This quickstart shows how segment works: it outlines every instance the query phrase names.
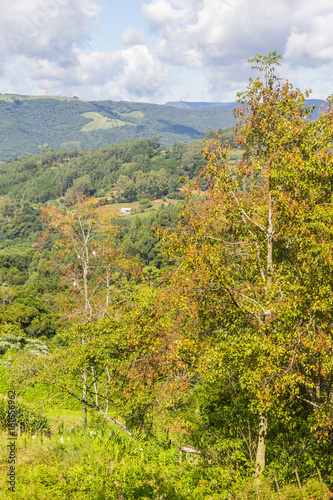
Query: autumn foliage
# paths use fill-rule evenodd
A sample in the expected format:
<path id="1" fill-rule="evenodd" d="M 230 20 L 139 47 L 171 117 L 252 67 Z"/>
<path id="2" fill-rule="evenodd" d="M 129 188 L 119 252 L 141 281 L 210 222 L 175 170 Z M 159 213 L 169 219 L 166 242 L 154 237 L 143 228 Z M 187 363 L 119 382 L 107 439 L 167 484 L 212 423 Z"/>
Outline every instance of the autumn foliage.
<path id="1" fill-rule="evenodd" d="M 305 96 L 291 85 L 276 78 L 273 67 L 279 60 L 274 53 L 267 57 L 257 56 L 253 59 L 265 73 L 264 80 L 251 80 L 247 91 L 240 96 L 242 106 L 235 110 L 237 139 L 244 151 L 243 159 L 232 168 L 228 162 L 228 147 L 221 147 L 218 139 L 206 141 L 204 152 L 208 161 L 197 182 L 203 180 L 210 185 L 204 196 L 199 198 L 191 194 L 176 232 L 162 234 L 168 253 L 179 259 L 180 264 L 172 280 L 178 303 L 181 296 L 186 297 L 186 309 L 192 311 L 182 334 L 181 348 L 191 353 L 197 352 L 198 370 L 205 381 L 236 397 L 243 397 L 249 412 L 258 417 L 259 437 L 256 454 L 257 475 L 264 469 L 267 439 L 271 417 L 274 425 L 289 425 L 301 413 L 309 432 L 323 443 L 328 442 L 332 433 L 332 293 L 333 289 L 332 232 L 333 209 L 332 198 L 333 160 L 331 146 L 333 123 L 332 99 L 316 120 L 310 120 L 312 109 L 306 106 Z"/>
<path id="2" fill-rule="evenodd" d="M 198 448 L 204 468 L 222 468 L 226 476 L 255 478 L 254 486 L 257 497 L 263 475 L 288 482 L 297 467 L 303 477 L 311 478 L 319 470 L 327 480 L 332 480 L 333 391 L 332 330 L 333 283 L 332 239 L 333 235 L 333 157 L 332 152 L 333 102 L 331 97 L 315 121 L 306 100 L 308 94 L 277 78 L 275 68 L 281 58 L 273 52 L 265 56 L 257 55 L 250 61 L 264 76 L 250 81 L 247 90 L 239 95 L 239 107 L 235 110 L 237 143 L 243 154 L 239 163 L 229 161 L 230 147 L 218 138 L 206 139 L 203 150 L 207 163 L 195 181 L 191 183 L 176 227 L 154 228 L 168 261 L 164 273 L 128 257 L 116 244 L 116 228 L 112 221 L 104 219 L 92 200 L 83 199 L 74 207 L 63 211 L 56 206 L 44 207 L 45 238 L 52 238 L 52 264 L 68 286 L 62 312 L 66 321 L 58 336 L 63 344 L 54 348 L 48 360 L 35 360 L 29 365 L 16 365 L 21 384 L 30 377 L 63 392 L 83 404 L 84 415 L 89 408 L 130 435 L 149 437 L 171 429 L 178 445 L 190 443 Z"/>

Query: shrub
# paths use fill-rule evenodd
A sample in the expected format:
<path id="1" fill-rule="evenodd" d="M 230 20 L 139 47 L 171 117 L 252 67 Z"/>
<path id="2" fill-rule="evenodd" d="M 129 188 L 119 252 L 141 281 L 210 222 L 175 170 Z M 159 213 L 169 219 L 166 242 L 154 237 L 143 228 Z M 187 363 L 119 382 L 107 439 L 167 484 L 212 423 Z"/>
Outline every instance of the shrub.
<path id="1" fill-rule="evenodd" d="M 139 201 L 139 205 L 141 209 L 146 209 L 152 207 L 152 202 L 148 199 L 140 199 Z"/>
<path id="2" fill-rule="evenodd" d="M 15 401 L 15 415 L 16 425 L 20 424 L 20 428 L 22 432 L 26 432 L 32 434 L 36 433 L 40 433 L 50 435 L 50 427 L 46 416 L 42 415 L 38 412 L 21 402 Z M 8 415 L 8 401 L 4 398 L 0 398 L 0 427 L 5 431 L 8 427 L 9 422 Z"/>

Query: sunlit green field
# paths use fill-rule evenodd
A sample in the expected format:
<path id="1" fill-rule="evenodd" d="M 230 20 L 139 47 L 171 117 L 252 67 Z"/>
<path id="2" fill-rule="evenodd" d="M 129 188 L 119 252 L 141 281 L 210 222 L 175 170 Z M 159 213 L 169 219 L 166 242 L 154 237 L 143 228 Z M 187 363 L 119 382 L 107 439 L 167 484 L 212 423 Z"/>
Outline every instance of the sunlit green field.
<path id="1" fill-rule="evenodd" d="M 92 120 L 88 123 L 83 126 L 81 130 L 83 132 L 90 132 L 96 130 L 107 129 L 111 129 L 115 127 L 119 127 L 127 125 L 134 125 L 131 123 L 120 120 L 106 117 L 98 113 L 94 112 L 87 112 L 82 115 Z"/>

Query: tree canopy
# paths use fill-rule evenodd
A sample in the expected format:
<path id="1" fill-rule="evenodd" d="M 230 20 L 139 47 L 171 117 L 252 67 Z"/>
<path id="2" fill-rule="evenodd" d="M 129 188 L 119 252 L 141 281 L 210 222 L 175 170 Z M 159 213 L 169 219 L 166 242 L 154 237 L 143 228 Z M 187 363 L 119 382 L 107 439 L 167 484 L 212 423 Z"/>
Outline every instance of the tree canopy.
<path id="1" fill-rule="evenodd" d="M 228 162 L 228 147 L 221 147 L 219 140 L 206 140 L 205 152 L 209 163 L 199 176 L 210 184 L 201 200 L 190 194 L 189 204 L 183 215 L 186 222 L 179 223 L 177 231 L 164 236 L 170 256 L 181 258 L 173 283 L 177 296 L 184 296 L 183 308 L 193 311 L 192 315 L 186 312 L 182 346 L 198 356 L 199 370 L 204 380 L 219 387 L 221 391 L 245 398 L 247 411 L 257 416 L 259 425 L 256 464 L 258 477 L 265 466 L 266 444 L 270 418 L 272 427 L 290 422 L 294 415 L 303 408 L 302 418 L 313 438 L 326 442 L 331 433 L 332 369 L 332 294 L 333 290 L 332 231 L 333 210 L 332 205 L 333 160 L 331 148 L 333 118 L 332 99 L 328 98 L 328 106 L 315 121 L 308 120 L 312 110 L 306 107 L 304 94 L 289 83 L 277 78 L 273 69 L 280 58 L 273 53 L 266 56 L 256 56 L 253 60 L 264 73 L 264 80 L 251 80 L 247 91 L 240 95 L 242 106 L 236 110 L 236 136 L 244 151 L 243 160 L 231 167 Z"/>

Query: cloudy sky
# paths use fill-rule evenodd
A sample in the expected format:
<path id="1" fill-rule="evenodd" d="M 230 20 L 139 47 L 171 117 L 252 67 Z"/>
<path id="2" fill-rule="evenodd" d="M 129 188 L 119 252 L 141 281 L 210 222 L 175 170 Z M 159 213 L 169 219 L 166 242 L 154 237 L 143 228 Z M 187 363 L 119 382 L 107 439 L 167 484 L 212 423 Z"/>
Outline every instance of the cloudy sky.
<path id="1" fill-rule="evenodd" d="M 329 0 L 144 0 L 0 0 L 0 93 L 10 93 L 78 96 L 83 99 L 110 99 L 162 103 L 172 100 L 205 101 L 234 101 L 237 91 L 244 89 L 251 73 L 246 60 L 258 53 L 265 54 L 274 50 L 283 55 L 284 61 L 278 72 L 303 90 L 311 87 L 314 98 L 324 98 L 333 93 L 333 2 Z"/>

